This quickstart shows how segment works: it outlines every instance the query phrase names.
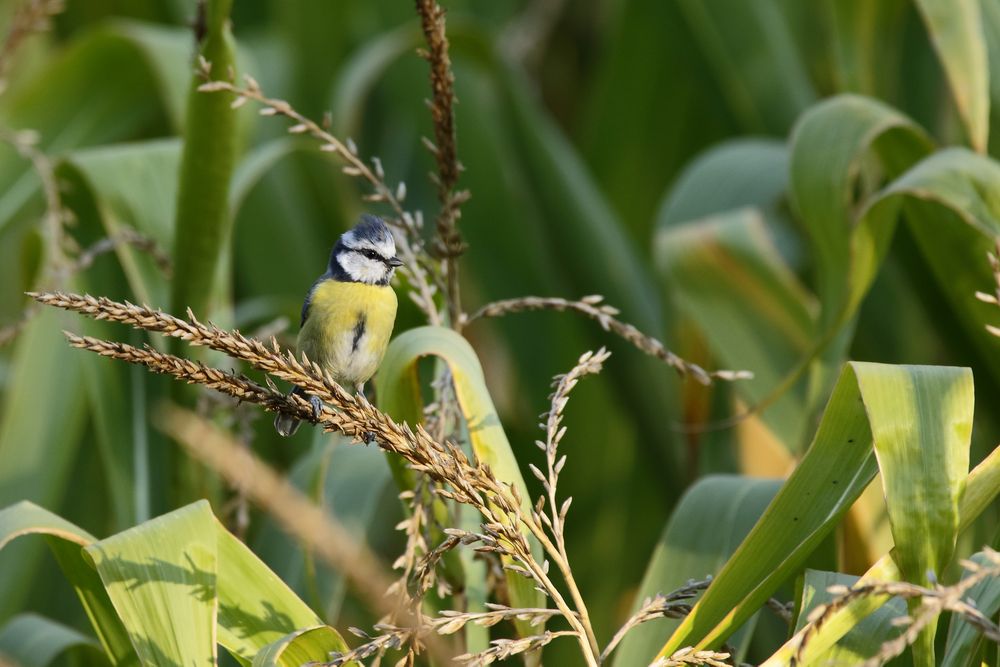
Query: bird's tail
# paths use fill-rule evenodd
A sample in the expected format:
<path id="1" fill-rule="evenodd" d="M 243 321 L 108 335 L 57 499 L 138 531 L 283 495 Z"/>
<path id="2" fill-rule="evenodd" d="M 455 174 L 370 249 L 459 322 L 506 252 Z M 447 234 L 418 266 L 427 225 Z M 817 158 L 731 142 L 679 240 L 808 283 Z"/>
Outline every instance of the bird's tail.
<path id="1" fill-rule="evenodd" d="M 274 419 L 274 427 L 278 434 L 284 437 L 289 437 L 295 434 L 301 424 L 300 420 L 286 413 L 279 412 Z M 305 392 L 298 387 L 294 387 L 288 395 L 297 394 L 305 396 Z"/>

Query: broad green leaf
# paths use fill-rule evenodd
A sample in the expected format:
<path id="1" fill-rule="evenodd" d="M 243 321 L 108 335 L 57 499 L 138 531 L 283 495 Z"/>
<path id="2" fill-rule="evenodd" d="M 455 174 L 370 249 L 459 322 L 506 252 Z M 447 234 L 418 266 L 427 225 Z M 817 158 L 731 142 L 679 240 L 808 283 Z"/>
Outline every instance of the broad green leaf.
<path id="1" fill-rule="evenodd" d="M 123 228 L 135 229 L 153 239 L 162 248 L 169 247 L 177 179 L 179 142 L 166 140 L 104 146 L 73 151 L 58 161 L 55 172 L 65 187 L 64 204 L 75 216 L 74 238 L 86 247 L 103 239 L 116 237 Z M 151 434 L 145 420 L 144 396 L 155 383 L 126 365 L 106 362 L 91 355 L 80 355 L 96 440 L 116 518 L 112 527 L 120 531 L 150 517 L 152 477 L 166 485 L 164 465 L 150 467 L 146 462 L 155 457 L 148 444 L 158 436 Z M 76 280 L 81 291 L 143 303 L 165 305 L 169 282 L 161 269 L 148 255 L 120 242 L 109 256 L 100 258 Z M 72 327 L 94 337 L 115 338 L 121 330 L 102 322 L 79 322 Z M 130 334 L 134 340 L 141 340 L 140 334 Z"/>
<path id="2" fill-rule="evenodd" d="M 829 617 L 820 628 L 811 633 L 801 665 L 822 664 L 822 655 L 862 619 L 882 606 L 886 600 L 884 596 L 866 596 L 851 603 Z M 965 493 L 961 498 L 959 514 L 960 518 L 959 532 L 966 531 L 1000 493 L 1000 446 L 970 472 L 966 480 Z M 859 581 L 863 583 L 877 581 L 896 581 L 901 577 L 893 557 L 887 554 L 868 570 Z M 760 667 L 777 667 L 787 664 L 798 649 L 804 631 L 799 631 L 766 661 Z"/>
<path id="3" fill-rule="evenodd" d="M 657 233 L 668 227 L 736 209 L 752 207 L 762 211 L 770 218 L 776 215 L 788 188 L 789 168 L 789 152 L 785 143 L 777 140 L 750 138 L 727 141 L 702 153 L 687 166 L 671 187 L 661 203 L 656 218 Z"/>
<path id="4" fill-rule="evenodd" d="M 907 472 L 913 484 L 932 484 L 915 498 L 911 493 L 887 499 L 890 507 L 909 501 L 912 514 L 933 517 L 935 527 L 952 532 L 913 540 L 903 524 L 903 542 L 897 537 L 897 549 L 906 550 L 904 561 L 910 563 L 954 540 L 957 524 L 948 523 L 957 494 L 951 473 L 968 452 L 972 412 L 972 377 L 968 369 L 941 367 L 898 366 L 853 362 L 844 366 L 811 447 L 753 530 L 719 574 L 696 607 L 669 639 L 659 655 L 669 655 L 683 646 L 716 646 L 751 616 L 783 580 L 792 576 L 819 542 L 833 527 L 874 476 L 877 461 L 885 467 L 891 479 L 884 489 L 895 496 Z M 900 479 L 899 462 L 919 456 L 948 465 L 945 471 L 903 471 Z M 918 409 L 927 413 L 907 429 L 889 429 L 897 410 L 913 415 Z"/>
<path id="5" fill-rule="evenodd" d="M 897 621 L 908 614 L 905 602 L 898 598 L 892 598 L 874 613 L 858 623 L 834 646 L 817 659 L 823 664 L 832 667 L 849 667 L 860 663 L 876 654 L 883 642 L 889 641 L 901 633 L 902 629 Z M 812 570 L 806 570 L 795 630 L 799 631 L 804 626 L 811 611 L 821 604 L 829 603 L 834 597 L 827 589 L 833 585 L 851 587 L 857 583 L 858 577 L 838 573 Z"/>
<path id="6" fill-rule="evenodd" d="M 690 580 L 699 580 L 716 574 L 750 530 L 780 487 L 780 481 L 755 479 L 732 476 L 709 476 L 699 480 L 684 495 L 674 510 L 650 561 L 632 609 L 633 614 L 645 599 L 660 593 L 667 594 L 682 587 Z M 615 665 L 641 665 L 661 647 L 663 636 L 677 627 L 679 620 L 663 618 L 645 623 L 628 633 L 615 653 Z M 743 652 L 753 629 L 748 624 L 737 642 L 729 642 Z"/>
<path id="7" fill-rule="evenodd" d="M 851 233 L 855 217 L 855 193 L 866 155 L 874 148 L 887 174 L 895 176 L 930 150 L 930 144 L 923 130 L 897 111 L 875 100 L 853 95 L 841 95 L 815 105 L 800 118 L 791 136 L 790 193 L 793 205 L 810 240 L 817 271 L 817 290 L 822 308 L 822 331 L 839 326 L 851 316 L 844 313 L 848 270 L 851 264 Z"/>
<path id="8" fill-rule="evenodd" d="M 722 367 L 753 369 L 753 380 L 741 381 L 735 389 L 750 405 L 760 402 L 810 353 L 816 338 L 816 304 L 785 264 L 772 242 L 760 213 L 752 209 L 741 209 L 682 225 L 663 228 L 656 237 L 654 250 L 667 287 L 682 311 L 696 322 L 711 346 L 714 356 Z M 789 451 L 801 449 L 809 419 L 805 385 L 786 393 L 763 415 L 764 421 Z"/>
<path id="9" fill-rule="evenodd" d="M 206 501 L 201 501 L 85 547 L 85 551 L 91 558 L 143 664 L 166 667 L 189 664 L 214 664 L 216 660 L 216 635 L 218 552 L 213 516 Z"/>
<path id="10" fill-rule="evenodd" d="M 139 664 L 137 658 L 123 626 L 116 613 L 99 577 L 83 556 L 82 548 L 94 542 L 93 537 L 73 524 L 28 501 L 23 501 L 0 510 L 0 550 L 18 537 L 30 534 L 40 534 L 44 536 L 68 581 L 74 588 L 106 652 L 117 665 Z"/>
<path id="11" fill-rule="evenodd" d="M 949 82 L 953 97 L 966 129 L 970 143 L 977 152 L 985 153 L 988 141 L 990 104 L 989 73 L 986 42 L 983 32 L 979 0 L 915 0 L 922 16 Z"/>
<path id="12" fill-rule="evenodd" d="M 923 585 L 930 585 L 928 578 L 941 576 L 953 553 L 959 525 L 959 501 L 964 490 L 971 438 L 974 397 L 971 369 L 896 366 L 879 364 L 855 364 L 859 368 L 858 381 L 869 417 L 894 543 L 893 555 L 904 580 Z M 915 662 L 934 665 L 934 638 L 936 626 L 932 624 L 925 629 L 914 648 Z M 911 608 L 918 606 L 920 600 L 911 600 Z"/>
<path id="13" fill-rule="evenodd" d="M 991 159 L 960 148 L 942 150 L 922 161 L 891 183 L 870 202 L 859 225 L 855 245 L 855 274 L 852 287 L 851 303 L 858 303 L 869 285 L 885 251 L 885 229 L 892 227 L 902 212 L 941 289 L 952 304 L 957 318 L 979 349 L 995 376 L 1000 377 L 1000 359 L 996 354 L 996 339 L 983 329 L 983 324 L 995 321 L 996 307 L 969 297 L 979 290 L 989 291 L 995 282 L 987 261 L 980 259 L 995 248 L 995 239 L 1000 231 L 1000 165 Z"/>
<path id="14" fill-rule="evenodd" d="M 229 532 L 217 519 L 213 519 L 213 529 L 217 536 L 219 570 L 217 583 L 218 607 L 218 642 L 235 656 L 249 662 L 265 646 L 294 631 L 321 624 L 320 619 L 297 595 L 245 545 Z M 335 638 L 342 650 L 346 648 L 344 641 L 332 628 L 325 635 Z"/>
<path id="15" fill-rule="evenodd" d="M 297 667 L 312 662 L 322 663 L 328 661 L 331 652 L 342 652 L 348 649 L 338 633 L 328 626 L 317 626 L 296 631 L 264 647 L 253 659 L 253 667 Z"/>
<path id="16" fill-rule="evenodd" d="M 678 4 L 715 75 L 721 92 L 734 116 L 738 118 L 744 130 L 782 134 L 791 126 L 798 114 L 813 102 L 815 94 L 789 29 L 787 19 L 775 0 L 758 0 L 751 2 L 736 0 L 708 2 L 697 0 L 682 0 Z"/>
<path id="17" fill-rule="evenodd" d="M 0 413 L 0 507 L 26 499 L 48 506 L 59 505 L 70 486 L 68 481 L 80 446 L 85 422 L 86 394 L 79 390 L 82 374 L 76 351 L 67 347 L 59 331 L 71 322 L 61 312 L 42 311 L 22 332 L 14 350 Z M 40 564 L 40 544 L 26 544 L 13 547 L 0 554 L 0 617 L 5 617 L 21 609 L 26 595 Z M 45 411 L 39 412 L 39 401 L 45 405 Z"/>
<path id="18" fill-rule="evenodd" d="M 32 128 L 40 133 L 42 148 L 52 155 L 74 148 L 128 139 L 151 126 L 165 125 L 168 119 L 176 122 L 177 93 L 175 81 L 182 70 L 187 81 L 190 73 L 190 30 L 157 27 L 133 22 L 122 22 L 86 32 L 28 82 L 0 98 L 0 121 L 13 128 Z M 0 160 L 0 223 L 1 230 L 38 190 L 38 180 L 22 158 L 6 153 Z"/>
<path id="19" fill-rule="evenodd" d="M 422 327 L 406 331 L 391 342 L 377 375 L 377 394 L 381 408 L 398 419 L 407 419 L 414 423 L 414 399 L 418 394 L 416 364 L 421 357 L 436 356 L 448 365 L 457 401 L 467 428 L 472 452 L 476 459 L 488 465 L 499 480 L 512 485 L 520 496 L 524 508 L 530 512 L 531 498 L 492 401 L 476 353 L 462 336 L 449 329 L 438 327 Z M 528 607 L 542 606 L 544 601 L 528 580 L 514 572 L 506 572 L 512 605 Z M 398 480 L 402 479 L 399 462 L 390 461 Z M 540 545 L 529 535 L 533 550 L 540 554 Z M 532 633 L 531 627 L 523 623 L 522 632 Z"/>
<path id="20" fill-rule="evenodd" d="M 983 643 L 982 632 L 957 614 L 953 614 L 950 622 L 945 651 L 941 663 L 942 667 L 974 667 L 973 661 Z M 1000 609 L 1000 581 L 994 578 L 984 580 L 972 587 L 963 598 L 973 600 L 977 609 L 988 618 L 993 618 Z M 968 560 L 982 567 L 990 567 L 993 563 L 983 553 L 976 553 Z M 966 569 L 963 573 L 963 579 L 971 573 Z"/>
<path id="21" fill-rule="evenodd" d="M 25 613 L 12 618 L 0 628 L 0 656 L 24 667 L 46 667 L 60 655 L 72 650 L 86 650 L 90 652 L 90 659 L 99 664 L 110 664 L 105 656 L 96 640 L 81 633 L 74 629 L 37 614 Z"/>

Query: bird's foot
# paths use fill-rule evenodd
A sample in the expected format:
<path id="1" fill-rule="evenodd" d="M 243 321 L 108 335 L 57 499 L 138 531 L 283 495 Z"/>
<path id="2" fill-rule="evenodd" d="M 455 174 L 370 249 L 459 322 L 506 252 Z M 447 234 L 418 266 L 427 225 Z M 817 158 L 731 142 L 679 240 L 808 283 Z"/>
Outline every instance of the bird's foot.
<path id="1" fill-rule="evenodd" d="M 319 420 L 322 414 L 323 405 L 321 401 L 318 397 L 314 396 L 310 396 L 309 401 L 312 408 L 313 416 L 316 421 L 320 421 Z"/>
<path id="2" fill-rule="evenodd" d="M 376 441 L 376 434 L 371 431 L 367 431 L 362 434 L 362 439 L 365 444 L 369 445 Z"/>

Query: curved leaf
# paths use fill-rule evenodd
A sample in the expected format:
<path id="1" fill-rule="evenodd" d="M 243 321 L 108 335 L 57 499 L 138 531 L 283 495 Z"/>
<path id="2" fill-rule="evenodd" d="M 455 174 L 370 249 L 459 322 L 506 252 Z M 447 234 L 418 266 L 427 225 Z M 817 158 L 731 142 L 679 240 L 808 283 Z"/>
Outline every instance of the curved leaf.
<path id="1" fill-rule="evenodd" d="M 1000 359 L 996 354 L 996 339 L 983 329 L 983 323 L 994 320 L 997 307 L 977 301 L 973 296 L 977 290 L 989 290 L 995 281 L 985 257 L 987 252 L 995 249 L 995 240 L 1000 230 L 1000 166 L 994 160 L 959 148 L 938 152 L 922 161 L 890 184 L 869 203 L 860 222 L 855 239 L 855 261 L 850 300 L 851 307 L 859 302 L 870 284 L 885 252 L 885 229 L 892 227 L 902 212 L 941 289 L 953 305 L 957 317 L 980 350 L 995 376 L 1000 377 Z"/>
<path id="2" fill-rule="evenodd" d="M 636 612 L 644 600 L 659 593 L 667 594 L 682 587 L 690 581 L 715 576 L 759 518 L 780 487 L 780 481 L 755 479 L 733 476 L 709 476 L 699 480 L 684 494 L 672 514 L 657 545 L 636 596 L 632 611 Z M 627 634 L 615 656 L 615 665 L 641 665 L 661 647 L 663 636 L 677 627 L 679 620 L 662 618 L 645 623 Z M 744 651 L 751 632 L 742 631 L 740 641 L 729 642 Z"/>
<path id="3" fill-rule="evenodd" d="M 846 278 L 851 262 L 851 233 L 854 223 L 855 189 L 865 156 L 874 148 L 890 177 L 899 173 L 930 150 L 930 143 L 922 129 L 897 111 L 875 100 L 853 95 L 841 95 L 817 104 L 804 114 L 791 135 L 790 192 L 793 205 L 811 241 L 813 256 L 817 266 L 817 289 L 822 308 L 822 330 L 840 325 L 845 318 L 843 311 L 847 291 Z"/>
<path id="4" fill-rule="evenodd" d="M 962 667 L 974 665 L 973 661 L 983 641 L 983 636 L 980 630 L 957 614 L 951 617 L 945 651 L 941 663 L 942 667 Z M 986 617 L 993 618 L 1000 608 L 1000 580 L 995 578 L 984 580 L 974 586 L 966 593 L 965 598 L 975 601 L 975 607 Z M 968 560 L 982 567 L 989 567 L 992 563 L 982 552 L 972 555 Z M 963 578 L 971 574 L 967 568 L 963 573 Z"/>
<path id="5" fill-rule="evenodd" d="M 904 523 L 901 535 L 896 535 L 897 550 L 905 550 L 904 563 L 933 561 L 953 546 L 959 525 L 951 520 L 961 484 L 953 474 L 967 459 L 972 415 L 972 376 L 970 370 L 944 367 L 898 366 L 853 362 L 844 366 L 811 447 L 762 517 L 695 607 L 667 642 L 659 655 L 669 655 L 683 646 L 715 646 L 748 619 L 782 582 L 794 574 L 817 544 L 833 527 L 874 476 L 877 458 L 890 477 L 885 487 L 890 508 L 899 508 L 903 502 L 914 515 L 928 517 L 943 534 L 912 536 Z M 937 471 L 908 467 L 900 462 L 922 457 L 936 462 Z M 900 429 L 895 420 L 897 412 L 920 418 Z M 898 490 L 905 483 L 930 485 L 916 493 Z"/>
<path id="6" fill-rule="evenodd" d="M 785 264 L 774 246 L 761 215 L 753 209 L 742 209 L 682 225 L 663 228 L 656 236 L 654 250 L 660 270 L 679 308 L 697 323 L 719 362 L 724 367 L 753 369 L 754 379 L 740 382 L 734 390 L 752 404 L 763 400 L 812 350 L 816 336 L 816 304 Z M 764 422 L 790 452 L 800 450 L 809 420 L 805 382 L 796 391 L 784 393 L 774 406 L 763 415 Z"/>
<path id="7" fill-rule="evenodd" d="M 332 652 L 345 652 L 348 648 L 338 633 L 328 626 L 317 626 L 296 631 L 264 647 L 253 659 L 253 667 L 298 667 L 310 662 L 323 663 L 328 661 Z"/>
<path id="8" fill-rule="evenodd" d="M 530 496 L 488 391 L 477 355 L 467 341 L 458 333 L 442 327 L 422 327 L 406 331 L 392 341 L 381 364 L 376 380 L 379 405 L 390 415 L 416 424 L 419 411 L 419 386 L 417 382 L 416 363 L 422 357 L 435 355 L 448 365 L 456 396 L 467 430 L 472 453 L 480 461 L 489 465 L 498 480 L 511 484 L 519 494 L 525 511 L 531 511 Z M 509 570 L 506 574 L 513 606 L 533 607 L 544 605 L 544 600 L 527 579 Z M 529 535 L 533 550 L 540 553 L 540 545 Z M 390 461 L 400 480 L 400 463 Z M 525 624 L 522 631 L 531 633 L 531 627 Z"/>
<path id="9" fill-rule="evenodd" d="M 216 633 L 218 554 L 212 515 L 207 502 L 201 501 L 85 547 L 85 551 L 91 558 L 143 664 L 165 667 L 188 664 L 216 664 Z"/>
<path id="10" fill-rule="evenodd" d="M 885 596 L 866 596 L 852 602 L 833 614 L 818 628 L 809 628 L 811 634 L 802 659 L 801 665 L 822 665 L 825 652 L 846 634 L 861 620 L 881 607 L 886 601 Z M 961 498 L 959 512 L 960 521 L 958 532 L 966 531 L 1000 493 L 1000 446 L 970 472 L 966 479 L 965 492 Z M 875 581 L 894 581 L 900 578 L 899 570 L 891 554 L 887 554 L 868 570 L 859 581 L 863 583 Z M 799 648 L 804 630 L 800 630 L 766 661 L 760 667 L 777 667 L 788 664 Z"/>
<path id="11" fill-rule="evenodd" d="M 915 0 L 949 82 L 952 94 L 972 146 L 978 153 L 985 153 L 988 141 L 990 106 L 989 75 L 986 40 L 983 32 L 979 0 Z"/>
<path id="12" fill-rule="evenodd" d="M 823 665 L 845 667 L 859 664 L 877 654 L 883 642 L 892 640 L 903 631 L 898 621 L 907 615 L 907 607 L 903 600 L 894 597 L 868 617 L 861 620 L 833 647 L 817 659 Z M 802 593 L 795 630 L 799 631 L 805 624 L 810 612 L 819 605 L 829 603 L 834 597 L 827 589 L 832 586 L 853 586 L 859 581 L 858 577 L 837 573 L 812 570 L 806 570 Z"/>
<path id="13" fill-rule="evenodd" d="M 117 665 L 138 664 L 138 660 L 123 626 L 116 613 L 99 577 L 83 556 L 82 548 L 94 542 L 94 538 L 90 534 L 58 516 L 30 502 L 23 501 L 0 510 L 0 550 L 16 538 L 30 534 L 44 535 L 66 578 L 74 588 L 105 650 Z"/>
<path id="14" fill-rule="evenodd" d="M 60 623 L 36 614 L 26 613 L 10 618 L 0 630 L 0 655 L 23 667 L 45 667 L 62 654 L 73 649 L 89 649 L 92 654 L 91 659 L 99 664 L 110 664 L 96 640 Z"/>

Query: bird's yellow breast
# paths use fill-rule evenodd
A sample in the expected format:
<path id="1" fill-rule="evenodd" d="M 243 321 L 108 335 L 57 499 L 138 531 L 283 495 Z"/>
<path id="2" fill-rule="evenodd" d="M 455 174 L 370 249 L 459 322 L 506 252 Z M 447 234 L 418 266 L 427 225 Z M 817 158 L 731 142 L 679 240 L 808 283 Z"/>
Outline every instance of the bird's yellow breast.
<path id="1" fill-rule="evenodd" d="M 298 337 L 298 351 L 326 368 L 336 380 L 350 391 L 372 377 L 381 361 L 391 336 L 397 308 L 397 298 L 391 287 L 327 279 L 317 284 L 312 291 L 307 316 Z"/>

